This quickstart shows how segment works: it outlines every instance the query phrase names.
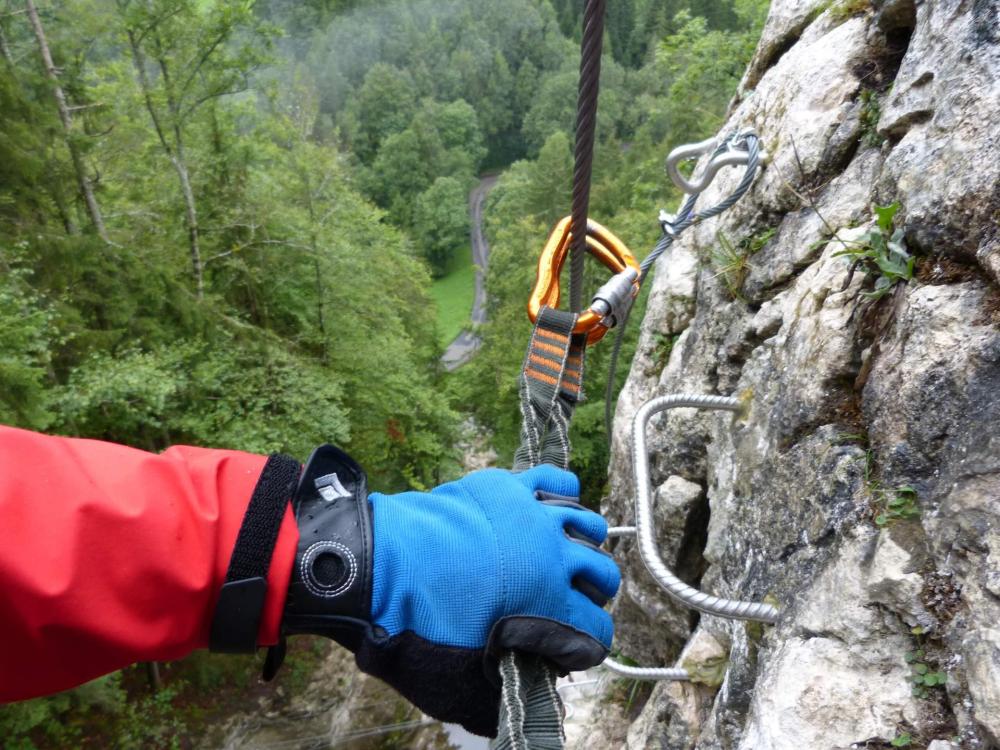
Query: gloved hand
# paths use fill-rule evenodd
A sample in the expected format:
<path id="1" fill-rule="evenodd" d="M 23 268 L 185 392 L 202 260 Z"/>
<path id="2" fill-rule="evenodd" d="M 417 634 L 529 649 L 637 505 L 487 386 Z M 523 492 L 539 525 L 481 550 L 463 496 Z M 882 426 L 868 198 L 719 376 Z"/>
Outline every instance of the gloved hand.
<path id="1" fill-rule="evenodd" d="M 495 735 L 500 691 L 496 664 L 500 652 L 510 648 L 542 655 L 564 671 L 584 669 L 600 663 L 608 653 L 613 629 L 610 616 L 600 608 L 618 589 L 621 575 L 611 557 L 597 548 L 608 532 L 604 519 L 578 504 L 579 485 L 575 475 L 544 465 L 519 474 L 496 469 L 478 471 L 426 493 L 367 494 L 364 473 L 346 454 L 327 445 L 315 452 L 301 478 L 294 504 L 301 537 L 286 604 L 283 633 L 326 634 L 355 652 L 359 668 L 389 683 L 424 712 L 441 720 L 459 723 L 476 734 Z"/>

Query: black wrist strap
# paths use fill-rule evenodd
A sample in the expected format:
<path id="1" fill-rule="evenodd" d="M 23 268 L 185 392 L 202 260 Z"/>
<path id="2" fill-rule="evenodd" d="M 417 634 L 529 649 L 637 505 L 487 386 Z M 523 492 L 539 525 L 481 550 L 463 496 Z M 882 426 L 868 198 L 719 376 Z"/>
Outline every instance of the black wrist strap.
<path id="1" fill-rule="evenodd" d="M 210 632 L 209 647 L 212 651 L 227 653 L 254 653 L 257 647 L 257 636 L 267 590 L 267 577 L 274 548 L 286 507 L 295 492 L 301 468 L 297 460 L 283 454 L 272 454 L 268 459 L 258 480 L 248 505 L 231 555 L 226 578 L 217 603 Z"/>

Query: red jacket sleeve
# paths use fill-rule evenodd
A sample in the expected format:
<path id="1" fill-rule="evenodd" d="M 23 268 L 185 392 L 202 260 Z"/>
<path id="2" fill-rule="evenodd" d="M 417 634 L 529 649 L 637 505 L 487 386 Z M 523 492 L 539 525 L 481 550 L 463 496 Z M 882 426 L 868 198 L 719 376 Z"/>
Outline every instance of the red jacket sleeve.
<path id="1" fill-rule="evenodd" d="M 0 426 L 0 701 L 20 700 L 66 689 L 134 662 L 175 659 L 206 645 L 212 616 L 243 515 L 266 458 L 234 451 L 174 447 L 159 455 L 99 441 L 52 437 Z M 258 641 L 263 646 L 275 643 L 299 534 L 290 507 L 285 513 L 268 576 L 268 591 Z"/>

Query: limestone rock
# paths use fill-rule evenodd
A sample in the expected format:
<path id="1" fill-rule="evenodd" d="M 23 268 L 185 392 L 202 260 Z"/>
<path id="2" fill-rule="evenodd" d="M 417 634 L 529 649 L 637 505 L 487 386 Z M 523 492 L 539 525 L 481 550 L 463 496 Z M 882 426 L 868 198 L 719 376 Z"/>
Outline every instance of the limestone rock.
<path id="1" fill-rule="evenodd" d="M 983 628 L 970 633 L 963 644 L 964 648 L 969 690 L 975 706 L 976 717 L 986 730 L 994 743 L 1000 742 L 1000 666 L 1000 629 L 992 628 Z"/>
<path id="2" fill-rule="evenodd" d="M 906 206 L 908 237 L 921 248 L 978 260 L 996 281 L 1000 281 L 1000 236 L 997 232 L 996 214 L 1000 193 L 1000 163 L 996 159 L 998 148 L 996 124 L 1000 114 L 1000 8 L 993 2 L 964 3 L 958 0 L 916 3 L 913 34 L 877 128 L 897 143 L 887 157 L 881 188 L 892 193 Z"/>
<path id="3" fill-rule="evenodd" d="M 635 750 L 648 747 L 650 736 L 660 737 L 659 747 L 665 750 L 689 750 L 694 747 L 694 740 L 710 709 L 717 685 L 711 684 L 715 673 L 722 674 L 728 655 L 726 647 L 707 630 L 699 629 L 691 637 L 677 661 L 696 676 L 692 682 L 664 682 L 656 684 L 643 710 L 629 728 L 624 747 Z"/>
<path id="4" fill-rule="evenodd" d="M 727 652 L 721 686 L 657 685 L 640 712 L 598 711 L 587 746 L 703 750 L 885 747 L 895 737 L 910 733 L 914 747 L 1000 749 L 1000 209 L 1000 4 L 994 0 L 872 0 L 774 0 L 763 36 L 722 132 L 755 127 L 772 158 L 749 194 L 726 214 L 691 228 L 657 265 L 635 360 L 617 406 L 606 513 L 614 524 L 633 522 L 630 419 L 649 397 L 676 392 L 735 394 L 749 399 L 742 415 L 675 410 L 654 419 L 647 435 L 660 544 L 666 559 L 704 591 L 736 599 L 778 601 L 782 617 L 774 628 L 690 615 L 669 602 L 649 578 L 630 540 L 617 540 L 613 549 L 626 575 L 615 606 L 617 649 L 650 666 L 675 662 L 710 637 Z M 896 220 L 917 260 L 915 278 L 876 300 L 868 299 L 875 277 L 841 255 L 862 245 L 873 224 L 872 205 L 901 204 Z M 721 233 L 735 242 L 767 233 L 770 238 L 752 260 L 738 300 L 712 270 L 700 265 Z M 740 175 L 724 170 L 702 198 L 710 203 L 729 191 Z"/>

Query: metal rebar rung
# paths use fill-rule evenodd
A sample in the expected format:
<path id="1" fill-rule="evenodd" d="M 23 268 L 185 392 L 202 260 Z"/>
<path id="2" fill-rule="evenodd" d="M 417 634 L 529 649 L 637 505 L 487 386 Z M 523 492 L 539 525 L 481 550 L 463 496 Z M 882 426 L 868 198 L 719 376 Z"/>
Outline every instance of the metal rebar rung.
<path id="1" fill-rule="evenodd" d="M 688 671 L 682 668 L 641 667 L 625 665 L 609 657 L 604 660 L 601 666 L 620 676 L 632 679 L 646 681 L 688 681 L 690 677 Z"/>
<path id="2" fill-rule="evenodd" d="M 636 530 L 635 526 L 614 526 L 608 528 L 607 536 L 610 538 L 619 537 L 633 536 L 636 534 Z"/>
<path id="3" fill-rule="evenodd" d="M 647 569 L 660 586 L 671 596 L 683 604 L 707 614 L 729 619 L 750 620 L 773 624 L 778 619 L 778 610 L 771 604 L 723 599 L 700 591 L 688 585 L 675 576 L 661 558 L 655 541 L 651 498 L 648 455 L 646 447 L 646 427 L 652 416 L 662 411 L 675 408 L 709 409 L 736 412 L 742 410 L 742 401 L 728 397 L 685 394 L 673 394 L 652 399 L 640 407 L 633 420 L 633 462 L 637 492 L 636 499 L 636 532 L 640 555 Z"/>

